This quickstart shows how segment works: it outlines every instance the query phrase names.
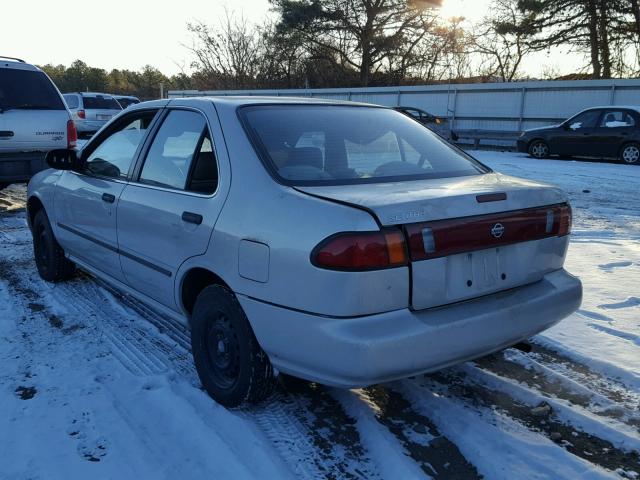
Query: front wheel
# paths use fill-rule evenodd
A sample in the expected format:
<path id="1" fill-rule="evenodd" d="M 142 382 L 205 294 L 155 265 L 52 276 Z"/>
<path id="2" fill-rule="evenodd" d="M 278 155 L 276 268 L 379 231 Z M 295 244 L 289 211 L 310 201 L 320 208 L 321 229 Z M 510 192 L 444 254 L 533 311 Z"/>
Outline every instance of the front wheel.
<path id="1" fill-rule="evenodd" d="M 631 143 L 624 146 L 621 151 L 619 157 L 620 161 L 627 164 L 636 165 L 640 165 L 640 145 L 635 143 Z"/>
<path id="2" fill-rule="evenodd" d="M 545 141 L 539 140 L 534 140 L 529 146 L 528 152 L 530 156 L 540 159 L 548 158 L 549 154 L 549 147 Z"/>
<path id="3" fill-rule="evenodd" d="M 63 250 L 56 240 L 49 221 L 45 211 L 42 209 L 35 214 L 32 226 L 33 243 L 35 260 L 39 275 L 45 280 L 51 282 L 56 282 L 68 279 L 72 276 L 75 270 L 75 264 L 67 259 Z"/>
<path id="4" fill-rule="evenodd" d="M 236 407 L 246 403 L 256 403 L 267 397 L 271 392 L 275 384 L 273 369 L 267 356 L 258 343 L 245 314 L 235 296 L 227 289 L 217 284 L 206 288 L 199 294 L 194 307 L 191 322 L 191 340 L 193 357 L 199 377 L 207 393 L 217 402 L 227 407 Z"/>

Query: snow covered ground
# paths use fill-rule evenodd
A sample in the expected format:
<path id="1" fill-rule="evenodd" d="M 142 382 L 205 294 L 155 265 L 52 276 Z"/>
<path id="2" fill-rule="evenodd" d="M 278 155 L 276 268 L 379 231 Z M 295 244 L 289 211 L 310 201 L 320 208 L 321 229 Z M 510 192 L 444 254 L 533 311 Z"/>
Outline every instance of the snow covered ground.
<path id="1" fill-rule="evenodd" d="M 55 286 L 41 282 L 34 267 L 24 212 L 24 188 L 13 186 L 0 194 L 0 479 L 215 478 L 457 478 L 562 478 L 640 478 L 640 168 L 613 164 L 529 159 L 519 154 L 481 151 L 472 153 L 497 171 L 558 184 L 569 193 L 574 209 L 574 230 L 566 267 L 583 280 L 585 293 L 582 310 L 533 340 L 533 350 L 528 353 L 513 349 L 434 374 L 361 390 L 343 391 L 310 384 L 283 385 L 273 399 L 257 407 L 229 411 L 213 403 L 200 388 L 190 358 L 187 330 L 85 275 Z"/>

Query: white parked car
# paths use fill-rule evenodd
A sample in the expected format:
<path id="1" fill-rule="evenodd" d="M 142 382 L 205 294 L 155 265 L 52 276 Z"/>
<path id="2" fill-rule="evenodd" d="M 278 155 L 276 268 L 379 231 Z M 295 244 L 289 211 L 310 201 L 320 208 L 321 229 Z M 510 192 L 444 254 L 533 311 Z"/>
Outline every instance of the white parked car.
<path id="1" fill-rule="evenodd" d="M 64 93 L 64 99 L 71 113 L 72 118 L 75 123 L 79 134 L 83 135 L 91 135 L 96 132 L 123 109 L 120 103 L 112 96 L 108 94 L 88 92 L 79 92 L 77 93 Z"/>
<path id="2" fill-rule="evenodd" d="M 265 398 L 278 372 L 340 387 L 363 386 L 432 371 L 511 346 L 553 325 L 580 306 L 582 283 L 563 269 L 571 224 L 571 211 L 564 193 L 555 187 L 495 173 L 400 111 L 370 105 L 291 98 L 226 97 L 218 98 L 160 100 L 131 106 L 108 124 L 79 151 L 57 150 L 48 155 L 52 169 L 37 175 L 28 186 L 28 212 L 38 269 L 44 280 L 59 281 L 69 277 L 77 265 L 161 311 L 190 325 L 194 360 L 203 385 L 214 399 L 227 407 Z"/>

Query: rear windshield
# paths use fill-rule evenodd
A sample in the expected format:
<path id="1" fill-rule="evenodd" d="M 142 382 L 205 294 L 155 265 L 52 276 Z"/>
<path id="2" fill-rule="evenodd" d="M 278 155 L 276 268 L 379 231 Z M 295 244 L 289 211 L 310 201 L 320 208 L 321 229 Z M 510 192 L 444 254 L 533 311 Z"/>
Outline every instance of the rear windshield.
<path id="1" fill-rule="evenodd" d="M 83 96 L 83 103 L 84 109 L 102 109 L 117 110 L 121 110 L 122 108 L 118 102 L 112 97 L 98 96 Z"/>
<path id="2" fill-rule="evenodd" d="M 117 100 L 120 105 L 121 105 L 123 109 L 126 108 L 131 105 L 134 104 L 140 103 L 139 100 L 135 99 L 127 98 L 118 98 Z"/>
<path id="3" fill-rule="evenodd" d="M 63 97 L 65 101 L 70 109 L 74 109 L 78 108 L 79 104 L 79 101 L 77 95 L 73 94 L 64 94 Z"/>
<path id="4" fill-rule="evenodd" d="M 490 171 L 473 159 L 444 141 L 425 127 L 399 112 L 390 109 L 373 107 L 322 105 L 266 105 L 240 108 L 240 115 L 258 151 L 270 170 L 278 176 L 283 183 L 298 185 L 331 185 L 385 182 L 476 175 Z"/>
<path id="5" fill-rule="evenodd" d="M 5 110 L 17 109 L 28 110 L 65 110 L 66 107 L 54 85 L 44 73 L 39 71 L 35 71 L 11 69 L 0 69 L 0 109 Z"/>

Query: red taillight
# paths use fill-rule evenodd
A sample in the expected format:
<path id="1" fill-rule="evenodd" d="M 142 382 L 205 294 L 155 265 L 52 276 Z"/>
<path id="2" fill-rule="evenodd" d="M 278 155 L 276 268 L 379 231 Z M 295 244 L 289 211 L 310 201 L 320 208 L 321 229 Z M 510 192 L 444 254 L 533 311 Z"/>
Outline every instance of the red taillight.
<path id="1" fill-rule="evenodd" d="M 319 267 L 333 270 L 358 271 L 381 269 L 400 266 L 408 264 L 404 237 L 401 231 L 394 229 L 389 229 L 384 231 L 366 232 L 351 232 L 337 234 L 327 238 L 316 247 L 312 253 L 311 259 L 313 264 Z"/>
<path id="2" fill-rule="evenodd" d="M 569 235 L 571 223 L 571 208 L 566 204 L 544 207 L 486 215 L 434 221 L 425 223 L 411 224 L 405 226 L 411 259 L 413 261 L 435 258 L 522 242 L 538 240 L 554 236 Z"/>
<path id="3" fill-rule="evenodd" d="M 568 204 L 560 207 L 559 212 L 559 219 L 558 236 L 563 236 L 569 234 L 571 230 L 572 220 L 572 213 L 571 208 Z"/>
<path id="4" fill-rule="evenodd" d="M 84 119 L 86 118 L 85 111 L 83 110 L 79 110 L 78 109 L 77 114 L 80 119 Z"/>
<path id="5" fill-rule="evenodd" d="M 73 121 L 72 120 L 68 120 L 67 125 L 67 148 L 71 149 L 76 147 L 77 145 L 77 132 L 76 127 Z"/>

